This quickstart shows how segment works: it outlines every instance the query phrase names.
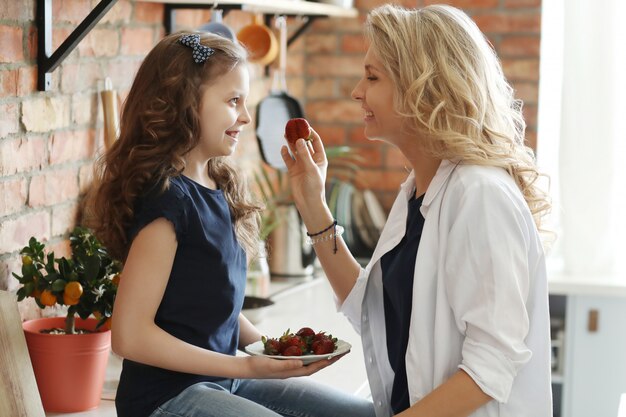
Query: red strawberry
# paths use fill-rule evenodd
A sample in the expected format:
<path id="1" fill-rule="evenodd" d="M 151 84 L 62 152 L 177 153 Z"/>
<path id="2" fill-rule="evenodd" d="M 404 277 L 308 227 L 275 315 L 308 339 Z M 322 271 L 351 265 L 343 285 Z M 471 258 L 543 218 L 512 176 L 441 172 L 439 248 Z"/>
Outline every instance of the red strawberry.
<path id="1" fill-rule="evenodd" d="M 286 125 L 285 130 L 285 138 L 290 144 L 294 145 L 298 138 L 302 138 L 306 140 L 312 140 L 312 134 L 310 126 L 306 119 L 302 118 L 295 118 L 289 120 Z"/>
<path id="2" fill-rule="evenodd" d="M 336 348 L 335 343 L 332 339 L 328 338 L 324 338 L 326 339 L 317 340 L 312 343 L 311 348 L 312 353 L 316 355 L 321 355 L 328 354 L 334 352 Z"/>
<path id="3" fill-rule="evenodd" d="M 268 339 L 264 336 L 263 335 L 262 340 L 262 341 L 264 345 L 264 354 L 271 355 L 279 355 L 281 350 L 281 346 L 279 341 L 278 340 L 274 338 Z"/>
<path id="4" fill-rule="evenodd" d="M 301 337 L 296 335 L 291 334 L 285 337 L 281 337 L 281 341 L 282 353 L 285 356 L 290 356 L 285 354 L 286 350 L 292 347 L 297 347 L 303 354 L 307 349 L 307 345 L 305 341 Z"/>
<path id="5" fill-rule="evenodd" d="M 282 355 L 285 356 L 300 356 L 304 353 L 303 352 L 298 346 L 293 345 L 288 347 L 283 351 Z"/>
<path id="6" fill-rule="evenodd" d="M 315 334 L 314 330 L 308 327 L 304 327 L 302 328 L 295 334 L 301 337 L 307 337 L 314 336 Z"/>

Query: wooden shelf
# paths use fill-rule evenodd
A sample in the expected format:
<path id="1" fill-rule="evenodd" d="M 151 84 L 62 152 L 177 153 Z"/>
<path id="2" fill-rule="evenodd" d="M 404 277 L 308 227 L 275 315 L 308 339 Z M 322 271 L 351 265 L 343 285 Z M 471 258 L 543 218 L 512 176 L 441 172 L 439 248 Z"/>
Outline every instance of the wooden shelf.
<path id="1" fill-rule="evenodd" d="M 139 0 L 137 1 L 183 6 L 201 7 L 204 6 L 208 8 L 226 6 L 233 8 L 239 8 L 244 11 L 268 14 L 277 14 L 294 15 L 336 17 L 352 18 L 358 16 L 358 11 L 353 8 L 345 8 L 334 5 L 301 0 L 221 0 L 217 1 L 207 0 Z"/>

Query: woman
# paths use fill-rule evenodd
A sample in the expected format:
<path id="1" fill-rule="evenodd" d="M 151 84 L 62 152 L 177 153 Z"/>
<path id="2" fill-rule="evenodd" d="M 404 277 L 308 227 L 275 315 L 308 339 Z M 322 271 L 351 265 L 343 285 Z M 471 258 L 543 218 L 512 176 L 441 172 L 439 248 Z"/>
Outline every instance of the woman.
<path id="1" fill-rule="evenodd" d="M 550 203 L 535 182 L 539 176 L 529 149 L 524 146 L 524 123 L 519 102 L 515 100 L 495 54 L 475 24 L 461 11 L 441 4 L 412 11 L 389 5 L 374 9 L 367 18 L 366 35 L 370 45 L 364 61 L 365 74 L 351 94 L 364 110 L 365 136 L 397 146 L 413 168 L 397 196 L 369 265 L 362 270 L 340 238 L 342 229 L 337 226 L 324 200 L 324 186 L 327 164 L 320 136 L 315 136 L 311 149 L 300 139 L 291 150 L 282 148 L 297 206 L 322 265 L 336 295 L 338 306 L 362 336 L 368 375 L 377 416 L 520 416 L 551 417 L 550 351 L 548 297 L 544 256 L 538 230 Z"/>

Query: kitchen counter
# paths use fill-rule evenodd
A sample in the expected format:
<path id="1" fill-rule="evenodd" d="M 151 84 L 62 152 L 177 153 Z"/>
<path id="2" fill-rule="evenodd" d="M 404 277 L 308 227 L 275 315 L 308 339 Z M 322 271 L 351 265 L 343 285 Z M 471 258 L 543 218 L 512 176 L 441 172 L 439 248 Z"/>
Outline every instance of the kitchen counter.
<path id="1" fill-rule="evenodd" d="M 551 295 L 577 295 L 600 296 L 609 296 L 626 297 L 626 276 L 612 275 L 573 275 L 560 272 L 548 271 L 548 277 L 549 291 Z"/>

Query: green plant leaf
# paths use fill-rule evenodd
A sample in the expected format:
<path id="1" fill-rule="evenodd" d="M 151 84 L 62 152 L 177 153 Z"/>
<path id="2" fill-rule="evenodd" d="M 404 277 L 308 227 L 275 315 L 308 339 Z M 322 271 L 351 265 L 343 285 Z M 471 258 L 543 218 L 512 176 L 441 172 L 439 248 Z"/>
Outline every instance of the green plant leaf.
<path id="1" fill-rule="evenodd" d="M 90 281 L 99 278 L 98 274 L 100 270 L 100 259 L 97 254 L 96 255 L 88 256 L 85 260 L 85 274 L 88 281 Z"/>
<path id="2" fill-rule="evenodd" d="M 17 294 L 17 300 L 18 302 L 24 300 L 22 299 L 26 298 L 26 291 L 24 287 L 18 289 Z"/>

